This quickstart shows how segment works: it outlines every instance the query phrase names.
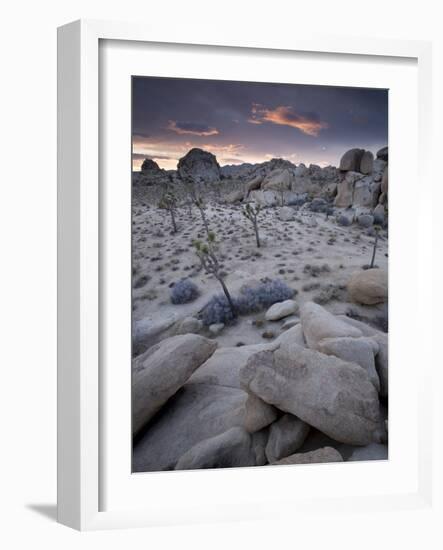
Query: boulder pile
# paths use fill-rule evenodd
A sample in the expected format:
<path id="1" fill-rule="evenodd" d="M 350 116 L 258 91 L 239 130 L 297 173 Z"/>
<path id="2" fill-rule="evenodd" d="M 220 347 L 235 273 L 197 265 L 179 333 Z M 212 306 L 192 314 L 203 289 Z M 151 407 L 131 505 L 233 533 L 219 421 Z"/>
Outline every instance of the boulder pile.
<path id="1" fill-rule="evenodd" d="M 192 333 L 167 338 L 152 347 L 133 361 L 134 435 L 133 471 L 173 470 L 322 462 L 338 462 L 361 457 L 387 458 L 387 435 L 382 401 L 387 394 L 387 335 L 370 326 L 346 317 L 333 315 L 317 303 L 307 302 L 301 306 L 298 318 L 275 340 L 267 344 L 219 348 L 215 341 Z M 268 311 L 269 318 L 281 318 L 299 312 L 295 302 L 289 300 Z"/>
<path id="2" fill-rule="evenodd" d="M 388 148 L 386 147 L 378 151 L 375 160 L 372 152 L 355 148 L 349 150 L 342 156 L 339 167 L 339 179 L 334 204 L 339 210 L 336 221 L 343 226 L 356 221 L 363 227 L 368 227 L 374 224 L 383 225 L 385 221 L 388 193 Z"/>

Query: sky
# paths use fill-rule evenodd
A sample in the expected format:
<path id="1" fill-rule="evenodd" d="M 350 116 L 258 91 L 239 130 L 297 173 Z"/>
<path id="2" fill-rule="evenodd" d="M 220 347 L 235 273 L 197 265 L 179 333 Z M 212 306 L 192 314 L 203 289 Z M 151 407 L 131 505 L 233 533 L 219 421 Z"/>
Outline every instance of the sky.
<path id="1" fill-rule="evenodd" d="M 380 89 L 335 87 L 323 86 L 149 77 L 132 77 L 133 170 L 138 170 L 145 157 L 155 160 L 161 168 L 175 169 L 179 159 L 195 146 L 215 154 L 220 165 L 263 162 L 276 157 L 284 158 L 296 164 L 338 165 L 341 156 L 346 150 L 356 147 L 367 149 L 374 152 L 388 144 L 388 91 Z"/>

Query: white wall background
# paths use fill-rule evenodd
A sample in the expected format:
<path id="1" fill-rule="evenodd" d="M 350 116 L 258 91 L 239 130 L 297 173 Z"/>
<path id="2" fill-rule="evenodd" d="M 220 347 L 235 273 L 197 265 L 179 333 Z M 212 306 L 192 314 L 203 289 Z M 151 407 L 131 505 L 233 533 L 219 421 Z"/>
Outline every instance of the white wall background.
<path id="1" fill-rule="evenodd" d="M 442 517 L 441 501 L 434 513 L 405 511 L 382 516 L 323 517 L 301 522 L 295 516 L 292 525 L 276 523 L 242 524 L 79 534 L 55 523 L 56 469 L 56 88 L 56 27 L 74 19 L 87 18 L 146 21 L 157 26 L 186 25 L 190 32 L 201 25 L 226 29 L 247 27 L 259 35 L 270 33 L 296 34 L 298 29 L 307 27 L 318 33 L 434 40 L 434 149 L 435 177 L 438 199 L 429 202 L 437 220 L 442 197 L 442 112 L 440 100 L 443 96 L 443 39 L 438 0 L 391 2 L 381 0 L 359 3 L 354 0 L 331 0 L 252 2 L 233 0 L 172 0 L 154 3 L 143 0 L 65 0 L 61 2 L 16 0 L 2 5 L 0 113 L 1 146 L 0 179 L 1 268 L 0 273 L 0 364 L 1 472 L 0 499 L 1 515 L 0 544 L 5 548 L 93 548 L 104 544 L 108 549 L 137 547 L 162 548 L 266 548 L 293 547 L 357 549 L 400 547 L 406 549 L 442 547 L 442 533 L 437 524 L 438 515 Z M 441 251 L 443 238 L 436 225 L 435 248 Z M 433 429 L 441 444 L 441 423 Z M 442 284 L 440 271 L 434 274 L 435 282 Z M 436 402 L 436 411 L 441 417 L 442 407 Z M 441 475 L 437 472 L 436 479 L 441 488 Z"/>

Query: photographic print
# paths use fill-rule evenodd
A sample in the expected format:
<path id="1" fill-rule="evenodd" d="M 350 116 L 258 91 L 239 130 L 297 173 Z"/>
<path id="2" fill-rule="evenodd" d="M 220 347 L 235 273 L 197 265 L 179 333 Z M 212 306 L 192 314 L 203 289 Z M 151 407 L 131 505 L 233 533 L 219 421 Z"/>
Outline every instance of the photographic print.
<path id="1" fill-rule="evenodd" d="M 388 459 L 388 90 L 382 89 L 132 76 L 132 472 L 146 472 L 378 460 Z"/>

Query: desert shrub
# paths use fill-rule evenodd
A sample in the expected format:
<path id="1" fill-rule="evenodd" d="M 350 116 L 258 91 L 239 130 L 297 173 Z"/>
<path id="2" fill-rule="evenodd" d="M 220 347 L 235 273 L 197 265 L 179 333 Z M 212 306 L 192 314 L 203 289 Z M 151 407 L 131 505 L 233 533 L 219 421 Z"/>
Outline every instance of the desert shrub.
<path id="1" fill-rule="evenodd" d="M 243 287 L 239 296 L 236 301 L 237 308 L 240 314 L 247 314 L 256 312 L 269 307 L 275 303 L 283 301 L 292 298 L 296 291 L 292 289 L 285 283 L 279 279 L 275 279 L 273 280 L 266 280 L 258 285 L 253 287 Z"/>
<path id="2" fill-rule="evenodd" d="M 212 297 L 204 307 L 201 313 L 201 318 L 204 325 L 207 326 L 214 324 L 222 323 L 227 324 L 233 321 L 235 317 L 227 298 L 224 294 L 217 294 Z"/>
<path id="3" fill-rule="evenodd" d="M 148 275 L 143 275 L 136 280 L 133 285 L 134 289 L 138 289 L 146 285 L 149 280 L 150 280 L 150 276 Z"/>
<path id="4" fill-rule="evenodd" d="M 198 297 L 199 293 L 198 288 L 195 283 L 188 279 L 182 279 L 173 285 L 170 296 L 172 304 L 182 304 L 190 302 L 194 300 Z"/>
<path id="5" fill-rule="evenodd" d="M 239 296 L 231 298 L 236 312 L 240 315 L 245 315 L 258 312 L 269 307 L 275 303 L 283 301 L 292 298 L 296 292 L 282 281 L 278 279 L 266 280 L 254 287 L 243 287 L 240 292 Z M 205 306 L 202 312 L 202 320 L 205 325 L 220 323 L 226 324 L 233 321 L 235 317 L 232 312 L 227 299 L 223 294 L 218 295 L 214 295 Z"/>
<path id="6" fill-rule="evenodd" d="M 331 284 L 324 287 L 318 294 L 313 297 L 313 301 L 321 305 L 323 305 L 333 300 L 339 300 L 342 296 L 343 290 L 340 286 Z"/>

